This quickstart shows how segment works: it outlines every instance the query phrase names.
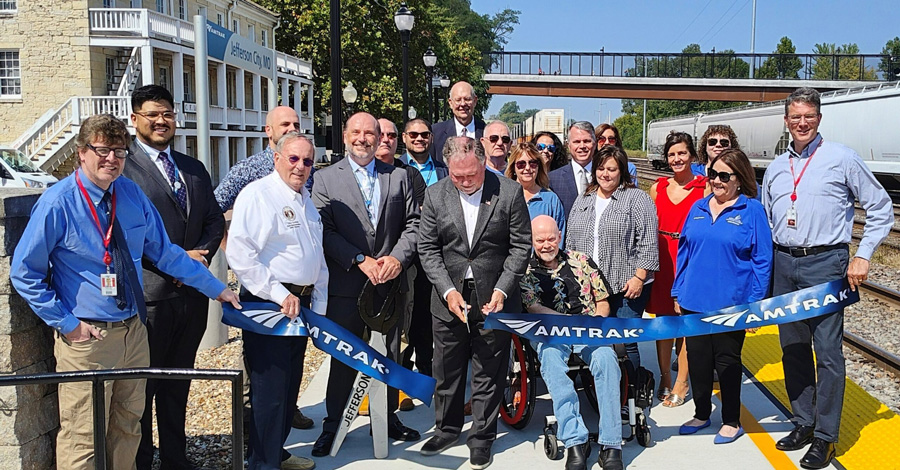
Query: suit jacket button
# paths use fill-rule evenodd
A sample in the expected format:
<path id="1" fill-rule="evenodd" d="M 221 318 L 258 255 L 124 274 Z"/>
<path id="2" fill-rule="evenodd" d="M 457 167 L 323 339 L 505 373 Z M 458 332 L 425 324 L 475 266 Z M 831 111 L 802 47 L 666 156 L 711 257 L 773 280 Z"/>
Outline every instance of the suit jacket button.
<path id="1" fill-rule="evenodd" d="M 371 231 L 369 231 L 369 236 L 375 236 L 375 231 L 373 230 Z"/>

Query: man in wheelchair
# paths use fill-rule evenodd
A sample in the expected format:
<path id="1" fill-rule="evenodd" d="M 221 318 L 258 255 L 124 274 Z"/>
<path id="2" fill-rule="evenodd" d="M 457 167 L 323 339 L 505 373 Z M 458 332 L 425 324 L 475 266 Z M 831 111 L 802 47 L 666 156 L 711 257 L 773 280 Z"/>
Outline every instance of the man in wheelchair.
<path id="1" fill-rule="evenodd" d="M 535 342 L 534 346 L 541 364 L 540 371 L 552 399 L 554 413 L 558 423 L 558 439 L 563 442 L 567 450 L 566 470 L 586 470 L 590 451 L 588 432 L 580 412 L 580 406 L 574 384 L 567 374 L 569 370 L 568 359 L 572 353 L 578 354 L 588 365 L 594 379 L 600 418 L 598 442 L 602 445 L 599 462 L 603 470 L 618 470 L 624 468 L 621 455 L 622 431 L 620 419 L 620 369 L 614 349 L 608 346 L 594 347 L 579 345 L 553 345 Z M 523 304 L 528 312 L 573 315 L 598 315 L 604 317 L 609 315 L 608 293 L 604 276 L 586 254 L 559 249 L 561 234 L 554 220 L 547 215 L 539 215 L 532 220 L 532 232 L 534 255 L 521 282 Z"/>

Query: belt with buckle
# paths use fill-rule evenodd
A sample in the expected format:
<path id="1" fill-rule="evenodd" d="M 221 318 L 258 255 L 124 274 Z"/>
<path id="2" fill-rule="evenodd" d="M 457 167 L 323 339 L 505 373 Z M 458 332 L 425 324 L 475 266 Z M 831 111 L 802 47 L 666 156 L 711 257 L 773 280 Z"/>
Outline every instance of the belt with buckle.
<path id="1" fill-rule="evenodd" d="M 680 232 L 669 232 L 661 230 L 658 230 L 658 233 L 662 235 L 667 236 L 673 239 L 680 239 Z"/>
<path id="2" fill-rule="evenodd" d="M 138 317 L 138 315 L 134 315 L 126 319 L 117 321 L 107 321 L 84 319 L 79 319 L 85 323 L 99 328 L 110 329 L 125 327 L 127 326 Z"/>
<path id="3" fill-rule="evenodd" d="M 842 249 L 847 250 L 849 245 L 845 243 L 840 244 L 809 247 L 789 247 L 775 244 L 775 250 L 790 254 L 793 257 L 802 257 L 820 254 L 830 251 Z"/>
<path id="4" fill-rule="evenodd" d="M 314 289 L 314 285 L 298 285 L 287 283 L 282 283 L 288 291 L 295 295 L 299 297 L 311 295 Z"/>

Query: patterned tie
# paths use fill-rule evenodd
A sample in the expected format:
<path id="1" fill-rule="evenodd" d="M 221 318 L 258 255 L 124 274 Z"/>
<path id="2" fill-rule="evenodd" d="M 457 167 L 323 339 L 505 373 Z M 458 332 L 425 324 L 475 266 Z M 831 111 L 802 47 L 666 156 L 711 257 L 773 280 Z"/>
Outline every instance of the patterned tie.
<path id="1" fill-rule="evenodd" d="M 374 184 L 366 168 L 360 166 L 357 170 L 361 177 L 356 179 L 360 182 L 360 187 L 364 200 L 368 214 L 373 226 L 377 225 L 376 224 L 375 211 L 373 197 L 374 199 Z"/>
<path id="2" fill-rule="evenodd" d="M 467 128 L 463 127 L 460 136 L 463 137 L 467 137 Z"/>
<path id="3" fill-rule="evenodd" d="M 122 257 L 117 248 L 117 241 L 114 235 L 110 241 L 108 249 L 112 259 L 113 271 L 118 276 L 117 283 L 118 289 L 115 297 L 117 306 L 120 310 L 126 310 L 129 306 L 128 298 L 126 292 L 126 286 L 127 282 L 124 277 L 125 269 L 122 261 Z M 100 213 L 106 215 L 106 221 L 110 220 L 110 204 L 111 196 L 109 192 L 104 192 L 98 207 Z"/>
<path id="4" fill-rule="evenodd" d="M 182 210 L 186 212 L 187 208 L 186 197 L 186 189 L 176 174 L 174 165 L 165 152 L 160 152 L 158 157 L 162 162 L 166 172 L 170 185 L 174 191 L 175 198 Z"/>
<path id="5" fill-rule="evenodd" d="M 580 172 L 580 180 L 579 195 L 584 193 L 586 190 L 589 183 L 586 169 L 582 169 Z"/>

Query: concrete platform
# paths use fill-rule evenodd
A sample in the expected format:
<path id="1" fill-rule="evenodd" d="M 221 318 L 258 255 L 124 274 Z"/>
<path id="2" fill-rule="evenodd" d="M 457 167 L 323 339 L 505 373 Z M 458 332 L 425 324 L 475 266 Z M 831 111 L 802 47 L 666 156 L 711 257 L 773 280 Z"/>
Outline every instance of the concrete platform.
<path id="1" fill-rule="evenodd" d="M 775 441 L 788 433 L 792 426 L 785 416 L 750 378 L 746 377 L 742 392 L 742 419 L 747 435 L 728 445 L 713 445 L 713 439 L 719 427 L 718 402 L 714 397 L 713 425 L 693 436 L 678 436 L 678 427 L 693 416 L 693 403 L 690 399 L 680 408 L 666 408 L 655 402 L 649 417 L 653 443 L 645 449 L 633 441 L 623 445 L 623 456 L 627 468 L 634 469 L 788 469 L 799 468 L 798 462 L 805 451 L 785 453 L 773 449 Z M 423 436 L 422 441 L 411 443 L 392 443 L 386 459 L 374 459 L 367 417 L 358 418 L 337 457 L 314 458 L 319 469 L 358 469 L 362 470 L 401 469 L 469 469 L 465 433 L 471 425 L 467 422 L 458 445 L 437 456 L 425 457 L 418 453 L 424 442 L 434 434 L 434 411 L 417 402 L 417 408 L 408 412 L 398 412 L 403 423 L 420 431 Z M 534 417 L 524 430 L 513 430 L 500 421 L 498 438 L 493 445 L 494 460 L 489 468 L 498 470 L 549 469 L 564 467 L 564 460 L 551 461 L 544 456 L 542 430 L 544 416 L 552 413 L 550 399 L 540 380 Z M 327 360 L 298 402 L 304 413 L 316 421 L 315 428 L 308 430 L 293 430 L 286 446 L 293 454 L 309 457 L 313 443 L 321 431 L 321 421 L 325 414 L 324 400 L 329 366 Z M 658 375 L 654 343 L 645 343 L 640 345 L 643 365 Z M 586 424 L 591 431 L 597 431 L 597 416 L 581 396 Z M 590 461 L 592 470 L 602 468 L 595 462 L 600 447 L 594 444 Z"/>

